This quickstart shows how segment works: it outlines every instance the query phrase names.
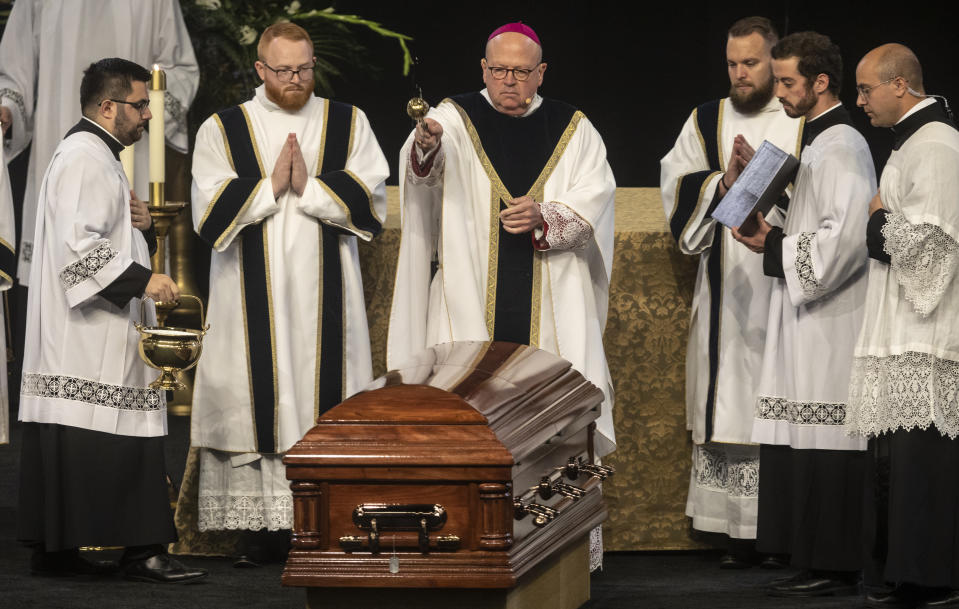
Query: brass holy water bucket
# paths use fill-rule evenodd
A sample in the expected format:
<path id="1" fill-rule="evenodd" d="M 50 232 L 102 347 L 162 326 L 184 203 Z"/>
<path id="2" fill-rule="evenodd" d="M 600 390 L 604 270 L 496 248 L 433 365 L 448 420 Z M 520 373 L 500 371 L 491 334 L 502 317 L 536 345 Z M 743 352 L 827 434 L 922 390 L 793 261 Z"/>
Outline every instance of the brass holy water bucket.
<path id="1" fill-rule="evenodd" d="M 173 390 L 184 389 L 186 386 L 177 376 L 184 371 L 191 369 L 197 364 L 202 351 L 202 340 L 209 328 L 205 321 L 205 316 L 202 302 L 198 297 L 184 294 L 181 298 L 190 298 L 199 302 L 201 328 L 197 329 L 157 326 L 145 326 L 139 322 L 134 323 L 140 334 L 139 355 L 148 365 L 162 371 L 160 376 L 150 384 L 151 388 L 163 390 Z M 141 321 L 144 317 L 144 303 L 141 299 Z"/>

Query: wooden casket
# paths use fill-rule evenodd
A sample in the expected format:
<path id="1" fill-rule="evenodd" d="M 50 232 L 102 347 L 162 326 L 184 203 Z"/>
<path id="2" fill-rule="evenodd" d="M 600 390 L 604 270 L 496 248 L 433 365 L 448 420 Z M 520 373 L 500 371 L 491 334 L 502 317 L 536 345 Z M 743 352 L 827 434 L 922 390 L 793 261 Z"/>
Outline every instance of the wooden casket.
<path id="1" fill-rule="evenodd" d="M 562 358 L 529 346 L 498 342 L 460 342 L 434 346 L 321 416 L 316 426 L 283 457 L 293 491 L 294 525 L 291 550 L 282 578 L 284 585 L 331 588 L 511 588 L 527 572 L 585 536 L 607 517 L 600 484 L 612 469 L 594 464 L 593 434 L 603 395 Z"/>

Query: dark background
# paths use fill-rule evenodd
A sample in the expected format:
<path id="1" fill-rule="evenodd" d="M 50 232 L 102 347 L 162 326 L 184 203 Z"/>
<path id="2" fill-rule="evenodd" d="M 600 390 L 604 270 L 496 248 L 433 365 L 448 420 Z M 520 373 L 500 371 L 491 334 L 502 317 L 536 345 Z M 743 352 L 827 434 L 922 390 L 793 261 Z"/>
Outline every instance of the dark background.
<path id="1" fill-rule="evenodd" d="M 659 186 L 659 159 L 668 152 L 691 110 L 698 104 L 728 94 L 729 83 L 725 65 L 726 30 L 736 19 L 753 14 L 769 17 L 782 34 L 811 29 L 830 36 L 842 49 L 845 71 L 841 96 L 870 144 L 880 169 L 889 153 L 891 138 L 888 131 L 871 127 L 862 111 L 855 109 L 854 68 L 866 51 L 886 42 L 901 42 L 914 50 L 923 66 L 927 93 L 943 94 L 959 107 L 955 30 L 957 3 L 900 3 L 893 11 L 885 3 L 713 2 L 673 2 L 647 3 L 538 1 L 508 2 L 464 3 L 382 3 L 355 1 L 336 1 L 337 12 L 357 14 L 414 37 L 411 49 L 420 62 L 412 76 L 404 79 L 398 44 L 365 34 L 359 36 L 369 49 L 369 61 L 380 66 L 377 73 L 346 69 L 344 78 L 334 80 L 335 98 L 356 104 L 366 112 L 394 173 L 389 183 L 395 184 L 398 152 L 413 124 L 405 117 L 405 102 L 415 93 L 414 80 L 422 87 L 424 97 L 433 105 L 449 95 L 483 88 L 479 63 L 489 33 L 503 23 L 521 20 L 535 29 L 543 44 L 547 68 L 541 94 L 574 104 L 590 118 L 604 138 L 618 186 Z"/>

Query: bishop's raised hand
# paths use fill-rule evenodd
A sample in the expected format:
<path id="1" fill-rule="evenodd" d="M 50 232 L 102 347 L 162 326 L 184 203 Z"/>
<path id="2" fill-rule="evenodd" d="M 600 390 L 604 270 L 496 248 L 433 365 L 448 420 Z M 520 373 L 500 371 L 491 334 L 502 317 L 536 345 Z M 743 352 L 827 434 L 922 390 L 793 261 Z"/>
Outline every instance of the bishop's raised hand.
<path id="1" fill-rule="evenodd" d="M 417 123 L 415 130 L 414 139 L 417 146 L 424 154 L 436 148 L 440 144 L 443 133 L 443 126 L 432 118 L 424 118 L 422 122 Z"/>

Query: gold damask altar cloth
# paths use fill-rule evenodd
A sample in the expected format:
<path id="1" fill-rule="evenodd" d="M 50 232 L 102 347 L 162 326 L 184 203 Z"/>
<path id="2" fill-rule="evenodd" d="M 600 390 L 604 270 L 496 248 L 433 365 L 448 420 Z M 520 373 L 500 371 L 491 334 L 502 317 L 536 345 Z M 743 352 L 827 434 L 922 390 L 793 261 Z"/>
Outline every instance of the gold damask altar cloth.
<path id="1" fill-rule="evenodd" d="M 617 188 L 615 246 L 605 346 L 615 392 L 615 427 L 618 449 L 603 462 L 616 467 L 618 473 L 603 484 L 610 517 L 603 526 L 605 551 L 670 550 L 703 547 L 690 537 L 690 525 L 685 513 L 692 445 L 685 427 L 685 357 L 690 307 L 696 274 L 696 259 L 680 253 L 668 231 L 658 188 Z M 389 212 L 383 233 L 372 242 L 359 244 L 372 347 L 374 378 L 384 373 L 387 330 L 399 241 L 398 188 L 388 187 Z M 192 448 L 183 480 L 176 520 L 180 541 L 171 548 L 176 553 L 234 554 L 236 534 L 229 532 L 199 533 L 196 528 L 197 515 L 198 460 Z"/>

